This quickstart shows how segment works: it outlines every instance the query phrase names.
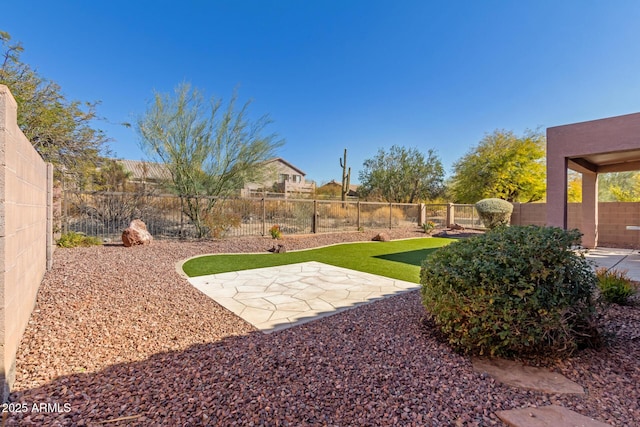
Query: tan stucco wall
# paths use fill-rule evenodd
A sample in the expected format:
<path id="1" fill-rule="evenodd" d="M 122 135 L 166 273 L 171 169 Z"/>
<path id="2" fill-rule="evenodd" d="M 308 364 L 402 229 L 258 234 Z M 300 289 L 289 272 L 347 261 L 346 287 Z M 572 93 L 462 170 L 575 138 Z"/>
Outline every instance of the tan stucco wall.
<path id="1" fill-rule="evenodd" d="M 47 268 L 47 259 L 51 249 L 50 219 L 52 168 L 44 162 L 18 127 L 16 118 L 17 104 L 6 86 L 0 84 L 0 302 L 0 378 L 3 388 L 3 401 L 7 398 L 6 394 L 14 379 L 15 373 L 15 354 L 34 306 L 39 286 Z"/>

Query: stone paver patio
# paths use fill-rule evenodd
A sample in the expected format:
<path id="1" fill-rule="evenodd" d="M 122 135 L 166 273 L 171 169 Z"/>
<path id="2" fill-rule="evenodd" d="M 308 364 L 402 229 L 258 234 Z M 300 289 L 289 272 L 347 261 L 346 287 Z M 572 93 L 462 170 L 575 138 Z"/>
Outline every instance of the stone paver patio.
<path id="1" fill-rule="evenodd" d="M 604 248 L 597 248 L 588 250 L 585 254 L 586 258 L 594 262 L 599 267 L 603 267 L 609 269 L 614 269 L 620 271 L 626 271 L 628 276 L 633 280 L 640 281 L 640 252 L 636 249 Z"/>
<path id="2" fill-rule="evenodd" d="M 418 284 L 329 265 L 318 262 L 307 262 L 294 264 L 187 278 L 191 284 L 223 306 L 265 333 L 276 331 L 297 325 L 339 312 L 352 307 L 388 296 L 420 288 Z"/>

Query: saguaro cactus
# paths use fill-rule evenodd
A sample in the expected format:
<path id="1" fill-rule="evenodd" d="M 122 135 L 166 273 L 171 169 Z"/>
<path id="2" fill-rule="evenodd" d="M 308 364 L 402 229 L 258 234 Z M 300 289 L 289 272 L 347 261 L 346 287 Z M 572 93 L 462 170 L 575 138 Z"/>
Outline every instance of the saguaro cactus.
<path id="1" fill-rule="evenodd" d="M 346 201 L 346 197 L 349 191 L 350 181 L 351 167 L 347 168 L 347 150 L 345 147 L 344 152 L 343 159 L 339 159 L 340 161 L 340 165 L 343 171 L 342 174 L 342 178 L 341 199 L 342 201 Z"/>

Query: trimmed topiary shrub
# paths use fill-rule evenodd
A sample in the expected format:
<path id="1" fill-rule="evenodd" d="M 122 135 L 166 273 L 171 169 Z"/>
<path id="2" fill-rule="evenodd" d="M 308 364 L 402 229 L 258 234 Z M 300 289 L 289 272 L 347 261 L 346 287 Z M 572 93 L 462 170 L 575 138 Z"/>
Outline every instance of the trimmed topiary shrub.
<path id="1" fill-rule="evenodd" d="M 513 210 L 513 206 L 510 202 L 496 198 L 490 198 L 488 199 L 484 199 L 476 203 L 475 206 L 480 218 L 486 227 L 491 230 L 492 229 L 502 225 L 509 225 L 510 220 Z"/>
<path id="2" fill-rule="evenodd" d="M 440 249 L 423 262 L 420 275 L 422 301 L 433 323 L 455 349 L 464 353 L 501 356 L 528 355 L 551 352 L 568 354 L 583 344 L 599 345 L 599 336 L 594 326 L 595 304 L 592 297 L 596 281 L 594 272 L 587 260 L 569 248 L 579 242 L 581 235 L 578 230 L 567 231 L 554 227 L 517 226 L 513 227 L 500 227 L 480 236 L 458 241 Z"/>

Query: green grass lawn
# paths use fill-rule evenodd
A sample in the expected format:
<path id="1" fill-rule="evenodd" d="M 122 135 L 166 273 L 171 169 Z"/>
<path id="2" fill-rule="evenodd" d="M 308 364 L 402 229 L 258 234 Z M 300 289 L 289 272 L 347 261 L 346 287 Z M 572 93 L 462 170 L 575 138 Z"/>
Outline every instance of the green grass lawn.
<path id="1" fill-rule="evenodd" d="M 419 272 L 422 261 L 439 248 L 450 243 L 452 239 L 434 238 L 417 238 L 385 242 L 364 242 L 340 244 L 321 248 L 277 254 L 270 253 L 260 254 L 220 254 L 197 257 L 184 263 L 183 270 L 189 277 L 227 272 L 313 261 L 370 273 L 415 283 L 419 283 Z"/>

